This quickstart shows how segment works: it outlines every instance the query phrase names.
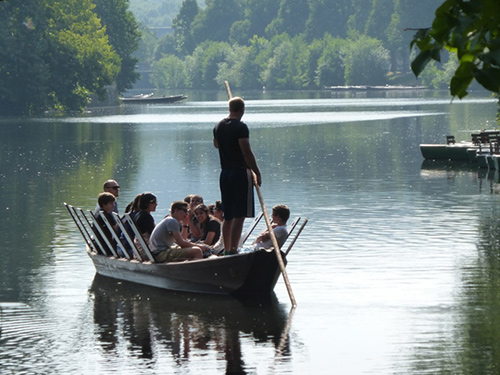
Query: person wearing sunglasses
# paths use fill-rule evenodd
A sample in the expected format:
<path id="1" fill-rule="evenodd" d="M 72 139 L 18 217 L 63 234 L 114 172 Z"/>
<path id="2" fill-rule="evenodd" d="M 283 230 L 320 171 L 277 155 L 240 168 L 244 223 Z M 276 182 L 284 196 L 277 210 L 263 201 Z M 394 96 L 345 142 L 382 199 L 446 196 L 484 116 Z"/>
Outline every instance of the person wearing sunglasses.
<path id="1" fill-rule="evenodd" d="M 119 191 L 120 187 L 118 183 L 114 180 L 110 179 L 103 184 L 103 192 L 111 193 L 115 198 L 119 197 Z M 116 199 L 115 200 L 114 206 L 112 211 L 116 212 L 117 214 L 119 213 Z M 97 203 L 94 213 L 97 215 L 100 209 L 99 205 Z"/>
<path id="2" fill-rule="evenodd" d="M 182 232 L 183 228 L 182 224 L 188 214 L 188 204 L 183 201 L 176 201 L 172 203 L 170 210 L 170 215 L 166 217 L 156 225 L 150 237 L 149 246 L 153 256 L 156 262 L 165 262 L 189 260 L 200 259 L 203 257 L 203 252 L 211 249 L 208 245 L 200 243 L 194 243 L 184 238 Z"/>

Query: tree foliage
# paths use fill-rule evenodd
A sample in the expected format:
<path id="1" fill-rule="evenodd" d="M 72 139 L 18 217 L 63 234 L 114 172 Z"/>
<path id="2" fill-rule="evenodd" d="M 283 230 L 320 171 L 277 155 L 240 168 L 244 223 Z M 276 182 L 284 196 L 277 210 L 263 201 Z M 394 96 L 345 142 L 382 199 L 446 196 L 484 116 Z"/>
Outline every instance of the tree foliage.
<path id="1" fill-rule="evenodd" d="M 116 83 L 118 92 L 123 92 L 132 87 L 139 77 L 139 74 L 134 70 L 139 60 L 132 55 L 138 48 L 141 35 L 138 24 L 132 12 L 128 10 L 129 5 L 127 0 L 93 0 L 96 5 L 96 12 L 102 23 L 106 28 L 106 33 L 108 36 L 110 44 L 121 59 L 120 70 L 116 78 Z"/>
<path id="2" fill-rule="evenodd" d="M 218 61 L 215 81 L 221 81 L 222 74 L 231 77 L 233 87 L 283 89 L 320 88 L 324 86 L 349 84 L 353 82 L 367 85 L 388 82 L 387 72 L 391 71 L 393 76 L 402 77 L 404 84 L 418 84 L 410 70 L 409 44 L 411 40 L 411 33 L 403 33 L 404 27 L 422 27 L 430 23 L 434 11 L 441 0 L 422 0 L 417 3 L 412 0 L 206 0 L 206 7 L 197 8 L 197 0 L 184 0 L 173 25 L 175 44 L 179 46 L 189 45 L 189 48 L 178 48 L 174 54 L 184 59 L 189 78 L 187 88 L 202 88 L 213 87 L 214 72 L 204 74 L 200 69 L 204 66 L 213 70 L 214 65 L 193 66 L 193 61 L 199 61 L 201 51 L 206 51 L 209 44 L 228 43 L 231 51 L 223 53 L 223 59 Z M 348 44 L 365 48 L 362 53 L 356 53 Z M 162 47 L 162 52 L 166 53 L 167 49 Z"/>
<path id="3" fill-rule="evenodd" d="M 442 51 L 446 49 L 458 57 L 458 65 L 450 82 L 450 91 L 452 95 L 461 98 L 467 95 L 467 90 L 474 79 L 486 89 L 495 93 L 500 93 L 500 2 L 496 0 L 476 0 L 472 1 L 454 0 L 446 0 L 436 11 L 434 20 L 431 28 L 418 30 L 410 46 L 418 46 L 419 52 L 411 66 L 416 76 L 420 75 L 429 62 L 433 60 L 441 62 Z"/>
<path id="4" fill-rule="evenodd" d="M 122 70 L 124 87 L 131 84 L 135 76 L 132 67 L 122 63 L 127 60 L 130 65 L 135 65 L 135 59 L 128 60 L 133 44 L 129 39 L 127 45 L 122 44 L 119 36 L 121 32 L 118 28 L 109 34 L 95 11 L 95 4 L 90 0 L 26 0 L 21 2 L 17 1 L 4 1 L 0 2 L 0 85 L 0 115 L 39 113 L 49 109 L 72 110 L 80 110 L 88 104 L 91 96 L 103 97 L 106 92 L 106 86 L 114 83 L 117 76 Z M 107 20 L 110 30 L 122 24 L 123 20 L 113 22 L 110 10 Z M 125 0 L 114 0 L 115 10 L 125 9 Z M 113 34 L 113 46 L 109 40 Z M 111 2 L 106 2 L 106 6 L 110 6 Z"/>
<path id="5" fill-rule="evenodd" d="M 383 85 L 387 83 L 386 75 L 389 70 L 389 52 L 383 46 L 379 40 L 365 36 L 362 36 L 356 40 L 346 44 L 345 51 L 345 55 L 343 61 L 345 68 L 345 82 L 349 85 L 363 85 L 367 82 L 376 85 Z"/>

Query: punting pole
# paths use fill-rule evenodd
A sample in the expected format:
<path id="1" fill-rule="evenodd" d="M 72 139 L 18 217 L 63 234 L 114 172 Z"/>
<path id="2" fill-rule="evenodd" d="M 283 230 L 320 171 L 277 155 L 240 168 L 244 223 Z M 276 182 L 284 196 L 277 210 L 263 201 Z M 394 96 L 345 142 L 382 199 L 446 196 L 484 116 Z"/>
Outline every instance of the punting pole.
<path id="1" fill-rule="evenodd" d="M 296 300 L 295 300 L 288 277 L 285 269 L 285 265 L 281 256 L 280 249 L 275 236 L 265 205 L 261 192 L 256 180 L 256 176 L 254 173 L 254 183 L 261 206 L 264 216 L 267 228 L 269 232 L 274 249 L 278 262 L 282 272 L 283 276 L 291 302 L 293 307 L 297 306 Z"/>
<path id="2" fill-rule="evenodd" d="M 297 305 L 286 271 L 284 262 L 281 255 L 279 246 L 276 239 L 265 205 L 264 200 L 257 181 L 255 173 L 253 173 L 254 185 L 256 189 L 257 193 L 265 220 L 267 228 L 269 232 L 274 249 L 283 277 L 293 307 L 296 307 Z M 227 80 L 224 82 L 229 99 L 231 99 L 232 95 L 230 87 Z"/>

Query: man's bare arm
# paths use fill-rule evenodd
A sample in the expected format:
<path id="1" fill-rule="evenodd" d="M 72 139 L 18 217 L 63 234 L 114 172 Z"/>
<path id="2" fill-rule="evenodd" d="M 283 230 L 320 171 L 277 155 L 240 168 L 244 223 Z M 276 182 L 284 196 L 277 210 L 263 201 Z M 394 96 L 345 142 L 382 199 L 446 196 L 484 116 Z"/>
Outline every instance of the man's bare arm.
<path id="1" fill-rule="evenodd" d="M 239 141 L 239 145 L 247 165 L 256 175 L 257 177 L 257 183 L 260 187 L 262 183 L 261 177 L 261 174 L 259 168 L 258 168 L 255 156 L 251 148 L 249 138 L 240 138 Z"/>

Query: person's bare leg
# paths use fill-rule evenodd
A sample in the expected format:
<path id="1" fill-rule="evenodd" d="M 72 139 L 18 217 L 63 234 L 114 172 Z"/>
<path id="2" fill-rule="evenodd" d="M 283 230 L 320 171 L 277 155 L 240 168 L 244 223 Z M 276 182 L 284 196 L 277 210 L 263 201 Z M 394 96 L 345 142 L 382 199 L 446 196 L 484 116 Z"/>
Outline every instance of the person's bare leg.
<path id="1" fill-rule="evenodd" d="M 232 219 L 230 220 L 224 220 L 223 223 L 222 232 L 224 244 L 224 251 L 227 252 L 230 250 L 231 242 L 231 233 L 232 223 Z"/>
<path id="2" fill-rule="evenodd" d="M 242 231 L 245 218 L 246 217 L 243 217 L 239 218 L 233 218 L 232 220 L 231 231 L 231 239 L 229 251 L 231 253 L 237 253 L 240 239 Z"/>
<path id="3" fill-rule="evenodd" d="M 202 259 L 203 257 L 203 251 L 198 247 L 192 247 L 190 248 L 184 248 L 185 252 L 186 251 L 185 255 L 187 260 L 192 259 Z"/>

